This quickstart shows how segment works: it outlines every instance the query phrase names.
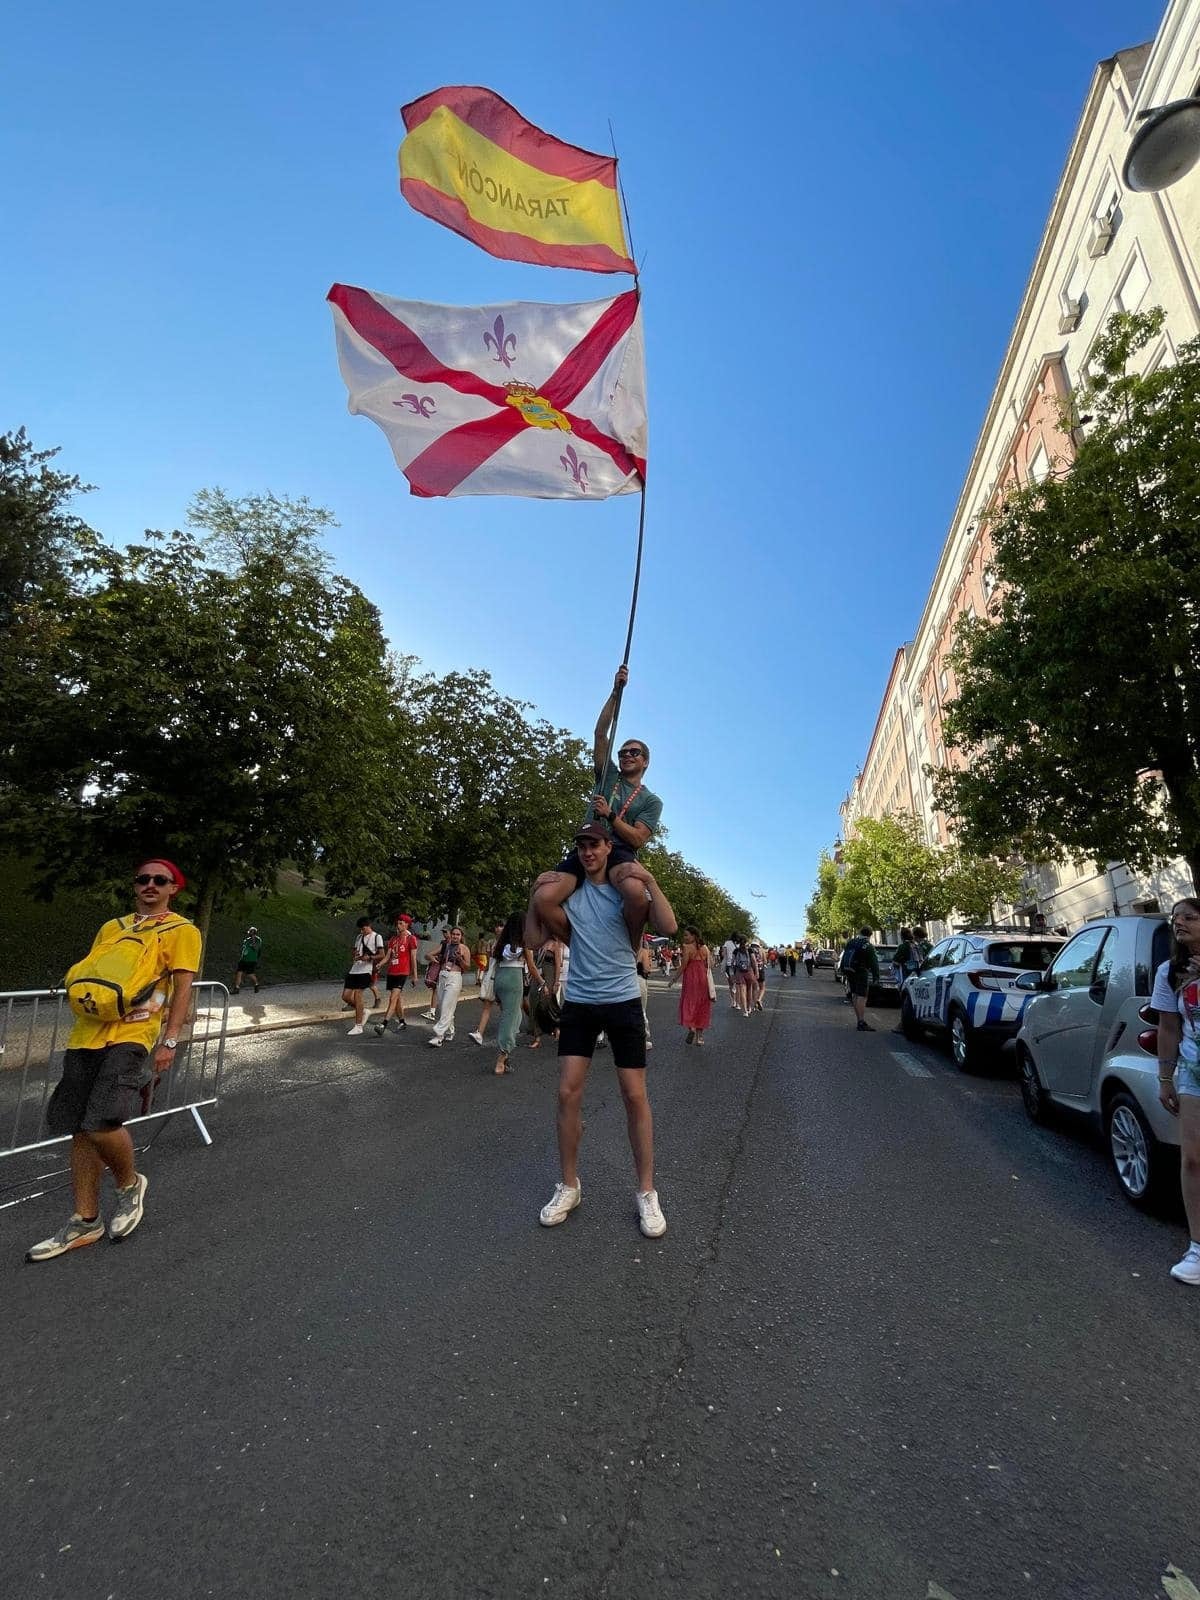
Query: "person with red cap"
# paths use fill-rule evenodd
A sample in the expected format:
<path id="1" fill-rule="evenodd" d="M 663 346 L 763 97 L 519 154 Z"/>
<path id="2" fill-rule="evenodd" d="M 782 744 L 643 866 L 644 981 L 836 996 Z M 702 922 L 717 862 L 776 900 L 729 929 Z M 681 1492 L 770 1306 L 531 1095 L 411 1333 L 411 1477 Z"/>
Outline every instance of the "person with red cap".
<path id="1" fill-rule="evenodd" d="M 26 1252 L 28 1261 L 41 1262 L 99 1241 L 107 1231 L 100 1213 L 100 1184 L 106 1168 L 113 1174 L 118 1201 L 106 1228 L 114 1242 L 127 1237 L 141 1222 L 148 1179 L 136 1171 L 132 1138 L 124 1124 L 140 1112 L 143 1091 L 174 1063 L 179 1037 L 187 1016 L 193 979 L 200 967 L 201 934 L 192 922 L 174 912 L 172 902 L 186 882 L 178 867 L 161 856 L 145 860 L 134 873 L 134 914 L 107 921 L 96 936 L 88 956 L 68 971 L 65 990 L 76 1018 L 64 1053 L 62 1077 L 46 1105 L 46 1128 L 53 1135 L 70 1135 L 74 1213 L 61 1228 Z M 103 1020 L 105 993 L 118 995 L 115 1020 Z"/>
<path id="2" fill-rule="evenodd" d="M 412 917 L 406 913 L 399 913 L 392 918 L 394 930 L 386 944 L 384 962 L 388 1000 L 384 1017 L 374 1023 L 374 1031 L 377 1036 L 384 1034 L 389 1020 L 394 1023 L 396 1033 L 407 1027 L 403 1010 L 403 991 L 410 978 L 415 984 L 416 972 L 416 958 L 419 942 L 411 930 Z"/>

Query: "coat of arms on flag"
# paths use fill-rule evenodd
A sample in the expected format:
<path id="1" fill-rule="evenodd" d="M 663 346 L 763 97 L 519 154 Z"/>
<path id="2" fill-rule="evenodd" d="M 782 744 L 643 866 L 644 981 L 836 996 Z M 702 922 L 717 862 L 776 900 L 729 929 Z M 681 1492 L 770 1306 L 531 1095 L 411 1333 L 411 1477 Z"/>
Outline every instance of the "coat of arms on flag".
<path id="1" fill-rule="evenodd" d="M 414 495 L 500 494 L 547 498 L 601 498 L 642 489 L 646 470 L 647 430 L 644 358 L 639 296 L 635 290 L 604 300 L 564 305 L 520 303 L 486 307 L 459 307 L 404 301 L 337 283 L 326 296 L 333 307 L 339 366 L 348 391 L 350 412 L 371 417 L 383 430 Z"/>

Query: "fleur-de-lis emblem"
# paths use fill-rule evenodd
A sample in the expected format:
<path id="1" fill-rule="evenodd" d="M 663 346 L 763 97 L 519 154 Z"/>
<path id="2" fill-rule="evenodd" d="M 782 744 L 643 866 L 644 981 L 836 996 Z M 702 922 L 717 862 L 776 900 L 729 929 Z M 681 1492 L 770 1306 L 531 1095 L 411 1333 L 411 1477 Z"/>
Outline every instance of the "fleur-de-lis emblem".
<path id="1" fill-rule="evenodd" d="M 403 394 L 400 400 L 391 402 L 396 406 L 406 406 L 414 413 L 424 418 L 428 418 L 433 415 L 436 409 L 434 400 L 427 396 L 419 396 L 412 392 Z"/>
<path id="2" fill-rule="evenodd" d="M 483 340 L 485 347 L 494 350 L 494 360 L 508 368 L 512 367 L 517 345 L 516 335 L 506 331 L 502 315 L 497 315 L 492 330 L 484 333 Z"/>
<path id="3" fill-rule="evenodd" d="M 570 474 L 578 487 L 586 492 L 588 488 L 588 468 L 586 462 L 580 460 L 573 445 L 568 445 L 567 450 L 559 457 L 564 469 Z"/>

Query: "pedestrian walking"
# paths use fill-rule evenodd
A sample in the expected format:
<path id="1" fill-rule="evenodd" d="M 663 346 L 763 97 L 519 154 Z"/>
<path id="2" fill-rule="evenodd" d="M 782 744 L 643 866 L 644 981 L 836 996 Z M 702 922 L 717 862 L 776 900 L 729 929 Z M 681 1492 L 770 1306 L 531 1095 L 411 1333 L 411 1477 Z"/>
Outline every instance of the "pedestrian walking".
<path id="1" fill-rule="evenodd" d="M 801 951 L 801 958 L 808 978 L 812 978 L 814 970 L 816 952 L 810 940 L 805 939 Z"/>
<path id="2" fill-rule="evenodd" d="M 263 946 L 263 941 L 255 925 L 250 925 L 243 936 L 239 957 L 235 972 L 232 992 L 235 996 L 240 993 L 243 979 L 248 977 L 251 981 L 254 993 L 259 993 L 258 966 Z"/>
<path id="3" fill-rule="evenodd" d="M 733 989 L 735 1008 L 748 1017 L 751 1013 L 754 994 L 758 988 L 753 968 L 753 962 L 747 942 L 744 937 L 739 937 L 735 945 L 732 963 Z"/>
<path id="4" fill-rule="evenodd" d="M 755 941 L 750 947 L 756 984 L 754 999 L 754 1009 L 762 1011 L 767 979 L 765 962 L 762 947 Z"/>
<path id="5" fill-rule="evenodd" d="M 433 1034 L 427 1042 L 430 1047 L 440 1047 L 445 1040 L 453 1041 L 456 1007 L 462 988 L 464 974 L 471 969 L 471 953 L 464 940 L 462 928 L 453 927 L 438 950 L 437 961 L 438 973 L 435 994 L 435 1018 Z"/>
<path id="6" fill-rule="evenodd" d="M 844 976 L 856 1019 L 857 1031 L 875 1031 L 865 1020 L 865 1011 L 871 983 L 878 983 L 880 976 L 878 958 L 871 941 L 869 928 L 861 928 L 857 937 L 849 941 L 842 953 L 840 968 Z"/>
<path id="7" fill-rule="evenodd" d="M 584 869 L 584 880 L 563 907 L 570 925 L 572 950 L 558 1046 L 560 1072 L 557 1124 L 561 1177 L 538 1219 L 546 1228 L 561 1224 L 581 1202 L 582 1188 L 578 1168 L 583 1090 L 599 1031 L 607 1032 L 626 1113 L 628 1134 L 637 1176 L 636 1202 L 641 1232 L 649 1238 L 661 1237 L 667 1226 L 654 1184 L 653 1119 L 645 1081 L 646 1052 L 635 957 L 624 918 L 622 896 L 606 879 L 612 840 L 602 823 L 584 824 L 574 842 Z M 677 930 L 673 912 L 651 874 L 638 863 L 629 869 L 648 898 L 650 922 L 660 932 L 671 936 Z"/>
<path id="8" fill-rule="evenodd" d="M 472 1041 L 481 1047 L 484 1043 L 486 1031 L 493 1009 L 497 1003 L 495 993 L 495 963 L 491 953 L 496 941 L 502 932 L 504 925 L 499 923 L 493 927 L 491 939 L 487 941 L 482 934 L 474 956 L 474 963 L 478 973 L 480 949 L 484 952 L 485 964 L 478 978 L 478 992 L 481 1003 L 480 1018 L 476 1029 L 469 1034 Z"/>
<path id="9" fill-rule="evenodd" d="M 550 940 L 537 954 L 534 971 L 530 976 L 538 978 L 541 982 L 530 982 L 527 993 L 527 1001 L 531 1049 L 539 1049 L 544 1033 L 556 1040 L 561 1016 L 561 994 L 564 965 L 567 948 L 560 940 Z"/>
<path id="10" fill-rule="evenodd" d="M 499 1033 L 499 1053 L 493 1069 L 498 1076 L 516 1069 L 510 1065 L 510 1058 L 515 1048 L 521 1020 L 524 989 L 525 955 L 522 943 L 525 917 L 523 912 L 516 912 L 509 917 L 500 932 L 493 947 L 495 999 L 501 1010 Z"/>
<path id="11" fill-rule="evenodd" d="M 1158 968 L 1150 1003 L 1158 1012 L 1158 1078 L 1160 1103 L 1179 1121 L 1182 1193 L 1190 1234 L 1189 1248 L 1169 1272 L 1179 1282 L 1200 1287 L 1200 899 L 1189 897 L 1176 902 L 1171 911 L 1171 943 L 1169 959 Z"/>
<path id="12" fill-rule="evenodd" d="M 793 944 L 788 946 L 787 956 L 789 977 L 794 978 L 797 970 L 798 959 L 796 947 Z"/>
<path id="13" fill-rule="evenodd" d="M 101 1240 L 107 1231 L 100 1211 L 100 1188 L 105 1169 L 112 1173 L 117 1199 L 107 1230 L 114 1241 L 126 1238 L 141 1222 L 148 1179 L 136 1171 L 134 1146 L 126 1124 L 143 1109 L 143 1097 L 162 1073 L 171 1069 L 189 1006 L 194 975 L 200 970 L 201 936 L 195 925 L 172 910 L 175 896 L 187 885 L 178 867 L 161 857 L 143 861 L 133 874 L 133 914 L 107 921 L 96 935 L 89 954 L 65 974 L 66 999 L 75 1018 L 63 1058 L 62 1075 L 47 1104 L 45 1119 L 49 1134 L 71 1137 L 72 1216 L 54 1234 L 29 1248 L 27 1260 L 40 1263 Z"/>
<path id="14" fill-rule="evenodd" d="M 735 986 L 733 971 L 733 960 L 736 949 L 736 940 L 731 934 L 723 942 L 720 949 L 721 961 L 727 984 L 730 1000 L 730 1009 L 736 1009 Z"/>
<path id="15" fill-rule="evenodd" d="M 681 938 L 679 1021 L 685 1029 L 685 1044 L 703 1046 L 704 1034 L 710 1025 L 712 1008 L 710 953 L 698 928 L 690 925 L 683 930 Z"/>
<path id="16" fill-rule="evenodd" d="M 620 693 L 628 681 L 628 669 L 622 665 L 615 674 L 613 689 L 601 710 L 594 732 L 593 757 L 596 787 L 586 819 L 598 821 L 612 839 L 608 878 L 621 895 L 632 952 L 638 948 L 647 922 L 648 905 L 637 878 L 629 869 L 637 863 L 637 853 L 659 827 L 663 802 L 644 785 L 651 752 L 643 740 L 627 739 L 620 744 L 615 765 L 609 755 Z M 535 882 L 528 909 L 525 942 L 529 949 L 538 949 L 550 937 L 569 939 L 569 927 L 563 911 L 565 901 L 583 881 L 584 871 L 577 852 L 572 849 L 552 872 L 542 874 Z"/>
<path id="17" fill-rule="evenodd" d="M 384 951 L 384 942 L 381 935 L 374 930 L 370 918 L 363 916 L 356 920 L 357 931 L 353 946 L 351 963 L 345 978 L 342 996 L 343 1002 L 353 1006 L 355 1019 L 348 1036 L 362 1035 L 364 1031 L 366 991 L 376 992 L 374 986 L 374 973 Z"/>
<path id="18" fill-rule="evenodd" d="M 411 931 L 412 917 L 406 913 L 399 913 L 392 918 L 393 930 L 385 945 L 382 963 L 388 1000 L 384 1016 L 373 1025 L 377 1036 L 383 1035 L 390 1020 L 396 1033 L 406 1028 L 403 1006 L 403 991 L 411 981 L 415 985 L 418 941 Z"/>
<path id="19" fill-rule="evenodd" d="M 653 1047 L 648 1014 L 648 979 L 651 974 L 653 966 L 652 946 L 645 937 L 637 953 L 637 966 L 639 990 L 643 1019 L 645 1027 L 646 1049 L 650 1051 Z"/>

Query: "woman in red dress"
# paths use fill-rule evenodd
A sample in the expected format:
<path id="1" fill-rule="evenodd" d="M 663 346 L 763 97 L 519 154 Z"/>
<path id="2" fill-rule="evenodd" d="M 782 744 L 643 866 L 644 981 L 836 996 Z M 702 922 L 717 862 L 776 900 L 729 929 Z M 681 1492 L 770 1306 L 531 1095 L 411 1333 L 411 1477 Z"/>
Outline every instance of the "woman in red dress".
<path id="1" fill-rule="evenodd" d="M 709 988 L 710 966 L 710 953 L 697 927 L 688 926 L 682 932 L 679 974 L 681 989 L 679 1012 L 680 1023 L 687 1029 L 685 1044 L 704 1045 L 703 1033 L 711 1023 L 712 1001 Z"/>

